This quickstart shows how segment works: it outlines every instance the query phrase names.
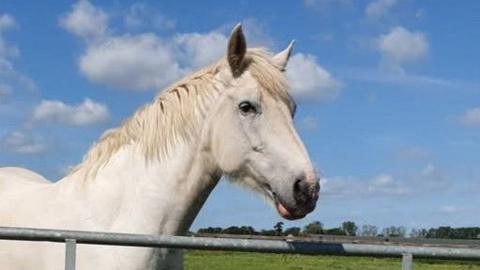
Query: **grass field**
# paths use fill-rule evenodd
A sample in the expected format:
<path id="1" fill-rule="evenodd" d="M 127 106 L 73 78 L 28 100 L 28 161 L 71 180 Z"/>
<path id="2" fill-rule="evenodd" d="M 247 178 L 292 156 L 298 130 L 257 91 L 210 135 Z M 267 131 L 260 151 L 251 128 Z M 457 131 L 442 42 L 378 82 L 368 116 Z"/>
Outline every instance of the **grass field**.
<path id="1" fill-rule="evenodd" d="M 340 270 L 401 270 L 401 258 L 382 258 L 360 257 L 320 256 L 294 255 L 274 254 L 267 254 L 236 252 L 212 251 L 187 251 L 185 255 L 185 270 L 192 270 L 260 270 Z M 476 270 L 480 270 L 480 262 L 444 261 L 418 259 L 414 259 L 413 270 L 465 270 L 469 269 Z"/>

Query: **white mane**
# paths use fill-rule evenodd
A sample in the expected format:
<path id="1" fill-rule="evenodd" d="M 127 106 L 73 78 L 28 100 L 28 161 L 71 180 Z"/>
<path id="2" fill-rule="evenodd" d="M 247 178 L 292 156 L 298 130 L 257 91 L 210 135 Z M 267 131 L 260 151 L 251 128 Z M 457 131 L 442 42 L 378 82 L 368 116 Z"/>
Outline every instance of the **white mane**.
<path id="1" fill-rule="evenodd" d="M 225 58 L 216 63 L 196 72 L 165 89 L 150 103 L 142 107 L 131 117 L 123 122 L 120 127 L 106 131 L 101 137 L 98 143 L 92 146 L 85 156 L 82 163 L 76 167 L 74 171 L 85 169 L 87 173 L 94 173 L 110 159 L 122 145 L 133 143 L 139 143 L 147 160 L 152 159 L 163 159 L 167 157 L 171 150 L 178 142 L 190 140 L 192 135 L 196 134 L 210 104 L 220 92 L 226 88 L 232 79 L 232 75 L 229 71 L 226 76 L 216 76 L 229 67 Z M 274 97 L 288 104 L 292 109 L 295 105 L 288 93 L 288 88 L 286 80 L 279 67 L 271 61 L 271 54 L 265 50 L 258 49 L 249 49 L 246 55 L 247 64 L 246 68 L 257 81 L 263 90 Z"/>

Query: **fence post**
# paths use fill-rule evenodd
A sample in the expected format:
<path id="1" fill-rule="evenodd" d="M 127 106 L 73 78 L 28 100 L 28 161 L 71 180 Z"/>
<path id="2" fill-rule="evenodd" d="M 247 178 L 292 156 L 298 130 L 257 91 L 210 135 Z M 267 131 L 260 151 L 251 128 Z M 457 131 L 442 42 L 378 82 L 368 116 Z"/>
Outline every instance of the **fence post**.
<path id="1" fill-rule="evenodd" d="M 65 242 L 65 270 L 75 270 L 76 262 L 76 240 L 74 239 L 66 239 Z"/>
<path id="2" fill-rule="evenodd" d="M 413 269 L 412 265 L 413 257 L 411 253 L 404 253 L 402 256 L 402 270 L 411 270 Z"/>

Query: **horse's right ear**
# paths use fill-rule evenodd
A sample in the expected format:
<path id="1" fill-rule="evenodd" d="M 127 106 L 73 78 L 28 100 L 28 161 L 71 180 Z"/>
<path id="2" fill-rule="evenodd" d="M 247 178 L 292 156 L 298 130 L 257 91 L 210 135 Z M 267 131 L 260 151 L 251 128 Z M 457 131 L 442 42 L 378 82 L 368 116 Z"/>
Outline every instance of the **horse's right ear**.
<path id="1" fill-rule="evenodd" d="M 245 37 L 243 33 L 241 24 L 237 24 L 234 28 L 229 39 L 228 45 L 227 58 L 231 70 L 234 77 L 238 77 L 243 72 L 244 66 L 244 59 L 246 52 L 247 47 Z"/>

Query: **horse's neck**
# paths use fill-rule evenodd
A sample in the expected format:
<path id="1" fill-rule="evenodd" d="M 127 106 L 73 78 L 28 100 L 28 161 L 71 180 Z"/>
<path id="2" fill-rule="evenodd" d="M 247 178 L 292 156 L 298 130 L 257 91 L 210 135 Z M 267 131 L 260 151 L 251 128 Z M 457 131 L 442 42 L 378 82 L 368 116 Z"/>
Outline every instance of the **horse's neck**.
<path id="1" fill-rule="evenodd" d="M 182 234 L 188 229 L 210 192 L 216 184 L 220 175 L 206 153 L 198 150 L 201 145 L 178 145 L 166 160 L 153 160 L 147 161 L 137 146 L 133 145 L 123 146 L 110 160 L 105 166 L 99 169 L 94 179 L 85 179 L 83 187 L 85 191 L 85 197 L 90 208 L 92 217 L 98 224 L 100 229 L 123 232 L 162 234 Z"/>
<path id="2" fill-rule="evenodd" d="M 68 177 L 65 187 L 71 190 L 79 186 L 84 190 L 83 195 L 92 217 L 87 217 L 99 225 L 96 229 L 104 229 L 114 231 L 161 234 L 182 234 L 189 228 L 195 217 L 213 188 L 221 177 L 221 173 L 212 158 L 209 148 L 209 137 L 207 132 L 211 119 L 205 116 L 208 103 L 216 99 L 230 77 L 230 72 L 217 72 L 214 79 L 210 78 L 210 82 L 199 90 L 210 95 L 198 96 L 202 101 L 191 103 L 200 108 L 192 108 L 202 119 L 201 124 L 195 127 L 196 131 L 192 136 L 183 140 L 171 140 L 175 145 L 168 149 L 166 156 L 156 158 L 146 154 L 145 145 L 151 145 L 147 141 L 137 145 L 128 140 L 109 158 L 107 163 L 99 167 L 91 166 L 97 170 L 94 177 L 85 177 L 85 171 L 81 168 Z M 144 113 L 155 113 L 152 117 L 141 120 L 157 121 L 158 111 L 143 110 Z M 181 97 L 177 89 L 177 94 L 168 93 L 176 99 Z M 177 124 L 177 127 L 164 127 L 167 128 L 179 128 L 185 125 Z M 143 139 L 150 140 L 155 138 L 147 136 Z M 68 194 L 76 194 L 73 190 Z M 163 108 L 162 102 L 159 108 Z M 142 128 L 148 126 L 144 124 Z"/>

